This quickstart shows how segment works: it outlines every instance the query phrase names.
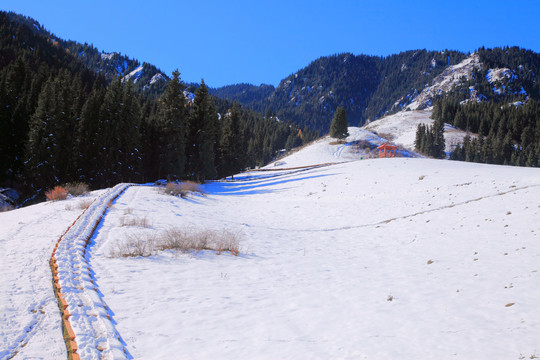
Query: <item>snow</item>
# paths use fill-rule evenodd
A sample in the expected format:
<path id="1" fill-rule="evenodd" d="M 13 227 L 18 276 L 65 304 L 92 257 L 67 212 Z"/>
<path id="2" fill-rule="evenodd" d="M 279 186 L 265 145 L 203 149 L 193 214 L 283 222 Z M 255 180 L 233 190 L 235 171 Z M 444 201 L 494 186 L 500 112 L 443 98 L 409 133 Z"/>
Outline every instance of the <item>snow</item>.
<path id="1" fill-rule="evenodd" d="M 151 85 L 157 82 L 158 81 L 163 80 L 161 81 L 166 81 L 166 77 L 161 73 L 157 73 L 151 78 L 150 83 Z"/>
<path id="2" fill-rule="evenodd" d="M 52 287 L 52 277 L 49 261 L 55 243 L 68 226 L 76 219 L 80 211 L 67 209 L 77 206 L 79 199 L 71 199 L 63 202 L 43 203 L 8 212 L 0 213 L 0 294 L 0 359 L 9 359 L 15 354 L 15 358 L 38 357 L 43 355 L 43 350 L 47 349 L 47 358 L 66 358 L 66 351 L 60 328 L 60 314 Z"/>
<path id="3" fill-rule="evenodd" d="M 101 53 L 101 59 L 104 60 L 111 60 L 116 54 L 117 56 L 117 54 L 113 52 L 114 53 Z"/>
<path id="4" fill-rule="evenodd" d="M 381 144 L 386 141 L 373 133 L 357 127 L 349 127 L 348 130 L 350 135 L 345 139 L 346 143 L 338 143 L 336 139 L 331 138 L 328 136 L 323 137 L 315 141 L 308 146 L 295 151 L 290 154 L 284 159 L 280 159 L 266 166 L 265 168 L 275 168 L 276 166 L 285 167 L 294 167 L 327 163 L 345 162 L 359 159 L 367 154 L 357 152 L 352 145 L 354 142 L 362 140 L 369 141 L 375 144 Z"/>
<path id="5" fill-rule="evenodd" d="M 139 78 L 143 75 L 144 71 L 144 69 L 142 65 L 141 65 L 122 78 L 122 82 L 130 81 L 132 79 L 135 84 Z"/>
<path id="6" fill-rule="evenodd" d="M 510 69 L 506 68 L 497 68 L 495 69 L 489 69 L 485 79 L 487 79 L 489 83 L 496 83 L 494 82 L 500 81 L 505 78 L 510 78 L 515 77 Z"/>
<path id="7" fill-rule="evenodd" d="M 157 187 L 123 185 L 90 194 L 89 199 L 97 199 L 60 242 L 58 257 L 64 259 L 66 297 L 76 302 L 81 293 L 76 291 L 78 273 L 69 275 L 70 268 L 85 261 L 97 290 L 86 294 L 90 300 L 80 308 L 73 325 L 84 360 L 97 358 L 97 345 L 117 339 L 117 346 L 127 351 L 104 355 L 140 359 L 186 358 L 191 359 L 346 359 L 516 359 L 538 355 L 540 284 L 540 223 L 540 168 L 522 168 L 415 158 L 352 160 L 345 150 L 323 138 L 281 161 L 290 167 L 320 164 L 333 160 L 336 164 L 299 169 L 280 167 L 278 171 L 253 171 L 235 176 L 236 181 L 217 181 L 204 184 L 205 194 L 183 199 L 162 194 Z M 5 296 L 0 297 L 0 359 L 37 357 L 49 359 L 66 358 L 48 261 L 57 240 L 82 211 L 72 209 L 80 199 L 40 204 L 0 214 L 0 285 Z M 158 236 L 171 227 L 226 230 L 242 234 L 241 255 L 205 251 L 186 253 L 162 251 L 145 258 L 111 257 L 111 250 L 131 234 Z M 84 259 L 80 259 L 78 243 L 110 198 L 119 193 L 92 237 Z M 78 324 L 92 318 L 92 305 L 106 304 L 112 321 L 101 324 L 102 334 Z M 349 142 L 372 137 L 366 129 L 350 128 Z M 121 225 L 125 217 L 146 218 L 147 227 Z M 95 306 L 100 321 L 106 320 Z"/>
<path id="8" fill-rule="evenodd" d="M 458 64 L 447 67 L 443 72 L 433 79 L 432 85 L 423 89 L 421 93 L 417 96 L 411 104 L 407 105 L 406 109 L 415 110 L 424 105 L 429 104 L 434 97 L 450 90 L 461 81 L 462 76 L 469 80 L 472 77 L 474 68 L 481 68 L 481 65 L 479 57 L 477 53 L 473 53 L 468 57 Z"/>

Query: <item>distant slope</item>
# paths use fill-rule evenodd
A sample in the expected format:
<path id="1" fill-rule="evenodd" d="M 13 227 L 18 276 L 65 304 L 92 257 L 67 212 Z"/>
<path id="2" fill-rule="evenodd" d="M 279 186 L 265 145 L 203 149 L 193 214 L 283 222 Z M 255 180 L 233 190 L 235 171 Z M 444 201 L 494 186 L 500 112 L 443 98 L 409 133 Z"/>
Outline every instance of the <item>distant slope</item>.
<path id="1" fill-rule="evenodd" d="M 149 94 L 160 95 L 164 90 L 168 76 L 154 65 L 147 63 L 141 63 L 137 60 L 121 54 L 113 52 L 111 53 L 101 52 L 92 45 L 79 43 L 75 41 L 62 39 L 50 32 L 36 20 L 25 16 L 9 12 L 7 17 L 11 20 L 25 25 L 36 33 L 48 39 L 54 44 L 65 49 L 69 52 L 77 56 L 87 67 L 95 72 L 103 75 L 110 81 L 118 77 L 122 77 L 125 81 L 130 80 L 134 83 L 134 87 Z"/>
<path id="2" fill-rule="evenodd" d="M 350 125 L 361 125 L 368 120 L 376 119 L 388 113 L 395 113 L 411 102 L 424 88 L 429 83 L 446 68 L 447 64 L 455 64 L 465 58 L 465 54 L 453 51 L 439 52 L 419 50 L 405 52 L 384 58 L 364 55 L 355 55 L 348 53 L 322 57 L 314 61 L 306 67 L 282 80 L 279 85 L 270 96 L 257 102 L 250 101 L 247 105 L 261 112 L 269 111 L 276 114 L 280 118 L 295 122 L 301 126 L 307 126 L 322 133 L 327 131 L 336 108 L 341 105 L 345 107 Z M 233 99 L 242 102 L 242 97 L 238 94 Z"/>
<path id="3" fill-rule="evenodd" d="M 432 110 L 419 110 L 417 111 L 403 111 L 395 114 L 389 115 L 365 125 L 363 129 L 373 132 L 393 143 L 403 147 L 411 151 L 415 151 L 415 140 L 417 128 L 419 124 L 423 124 L 432 126 L 434 121 L 431 118 Z M 446 124 L 444 133 L 446 149 L 444 150 L 448 153 L 452 151 L 458 144 L 462 143 L 463 139 L 468 133 Z"/>
<path id="4" fill-rule="evenodd" d="M 210 88 L 209 91 L 214 96 L 231 101 L 237 101 L 242 104 L 249 105 L 263 101 L 271 95 L 275 91 L 275 87 L 271 85 L 262 84 L 258 86 L 243 83 L 241 84 L 230 85 L 217 88 Z"/>
<path id="5" fill-rule="evenodd" d="M 540 55 L 531 51 L 514 47 L 510 48 L 480 49 L 472 55 L 449 50 L 440 52 L 423 50 L 407 51 L 384 58 L 346 53 L 319 58 L 304 68 L 282 80 L 270 95 L 266 96 L 270 88 L 260 91 L 257 87 L 244 84 L 236 86 L 216 89 L 216 93 L 226 94 L 228 99 L 235 100 L 261 112 L 276 114 L 279 118 L 312 128 L 322 134 L 327 132 L 335 109 L 340 105 L 346 108 L 349 124 L 355 126 L 407 109 L 423 109 L 433 105 L 434 100 L 440 97 L 451 97 L 461 101 L 523 102 L 529 98 L 538 99 L 540 95 Z"/>

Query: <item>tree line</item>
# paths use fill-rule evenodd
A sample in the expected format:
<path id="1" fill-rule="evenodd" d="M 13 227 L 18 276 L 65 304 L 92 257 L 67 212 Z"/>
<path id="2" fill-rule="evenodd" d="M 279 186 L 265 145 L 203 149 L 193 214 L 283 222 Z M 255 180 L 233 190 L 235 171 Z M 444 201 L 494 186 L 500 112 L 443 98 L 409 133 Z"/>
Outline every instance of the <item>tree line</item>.
<path id="1" fill-rule="evenodd" d="M 178 71 L 174 72 L 160 97 L 150 96 L 118 78 L 111 81 L 89 69 L 74 55 L 23 25 L 9 20 L 4 12 L 0 15 L 0 186 L 15 187 L 27 196 L 45 191 L 56 184 L 77 181 L 84 181 L 97 188 L 121 182 L 145 182 L 160 179 L 192 179 L 202 181 L 231 175 L 245 168 L 264 164 L 276 156 L 279 150 L 309 141 L 316 135 L 312 132 L 272 118 L 263 119 L 260 114 L 225 100 L 212 97 L 203 81 L 195 91 L 194 98 L 186 98 L 186 88 Z"/>
<path id="2" fill-rule="evenodd" d="M 472 134 L 465 137 L 462 144 L 458 145 L 450 155 L 450 159 L 477 162 L 521 166 L 540 166 L 540 101 L 531 99 L 523 103 L 502 104 L 497 102 L 470 102 L 462 104 L 451 98 L 440 98 L 435 104 L 432 117 L 437 125 L 447 123 Z M 431 154 L 421 149 L 417 143 L 417 148 L 424 153 Z M 417 142 L 419 138 L 420 128 L 417 133 Z"/>

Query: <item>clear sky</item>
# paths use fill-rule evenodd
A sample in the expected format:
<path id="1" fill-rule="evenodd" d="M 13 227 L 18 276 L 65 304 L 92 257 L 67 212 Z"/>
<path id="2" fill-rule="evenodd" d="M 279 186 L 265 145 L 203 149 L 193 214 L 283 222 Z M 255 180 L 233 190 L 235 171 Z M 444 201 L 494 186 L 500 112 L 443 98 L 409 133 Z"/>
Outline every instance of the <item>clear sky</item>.
<path id="1" fill-rule="evenodd" d="M 151 1 L 97 0 L 90 1 L 0 0 L 0 9 L 18 13 L 35 18 L 50 31 L 61 38 L 90 43 L 99 49 L 108 52 L 115 51 L 136 59 L 154 64 L 169 75 L 178 67 L 185 82 L 200 82 L 201 78 L 212 87 L 244 82 L 258 85 L 262 83 L 277 85 L 280 80 L 302 68 L 319 57 L 344 52 L 384 56 L 412 49 L 442 50 L 449 49 L 471 52 L 480 47 L 518 46 L 540 52 L 540 0 L 462 0 L 448 1 L 436 0 L 424 1 L 384 0 L 356 1 L 334 0 L 330 1 L 308 0 L 245 0 L 155 0 Z"/>

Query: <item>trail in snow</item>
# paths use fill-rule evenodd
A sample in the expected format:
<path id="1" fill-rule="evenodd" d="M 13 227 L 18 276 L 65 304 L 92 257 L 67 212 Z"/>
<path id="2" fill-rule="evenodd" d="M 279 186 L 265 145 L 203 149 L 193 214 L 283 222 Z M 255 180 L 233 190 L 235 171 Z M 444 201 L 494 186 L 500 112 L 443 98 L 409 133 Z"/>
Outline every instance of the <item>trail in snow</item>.
<path id="1" fill-rule="evenodd" d="M 111 319 L 111 313 L 106 305 L 94 279 L 92 270 L 88 263 L 87 245 L 97 226 L 113 201 L 124 191 L 128 188 L 129 184 L 119 184 L 98 197 L 63 236 L 54 255 L 58 266 L 58 282 L 61 287 L 62 298 L 67 302 L 67 310 L 71 314 L 68 320 L 75 334 L 75 340 L 78 346 L 77 354 L 83 359 L 109 359 L 126 359 L 130 357 L 121 338 L 117 332 Z"/>
<path id="2" fill-rule="evenodd" d="M 0 244 L 0 291 L 2 295 L 0 299 L 0 359 L 9 359 L 15 357 L 28 357 L 39 356 L 45 346 L 51 356 L 65 357 L 65 346 L 59 326 L 60 313 L 52 289 L 52 278 L 48 262 L 54 243 L 69 224 L 74 220 L 78 212 L 65 210 L 66 204 L 76 204 L 77 200 L 73 199 L 62 203 L 47 203 L 2 214 Z M 37 332 L 42 333 L 38 338 L 34 338 Z M 36 207 L 43 211 L 35 212 Z"/>

